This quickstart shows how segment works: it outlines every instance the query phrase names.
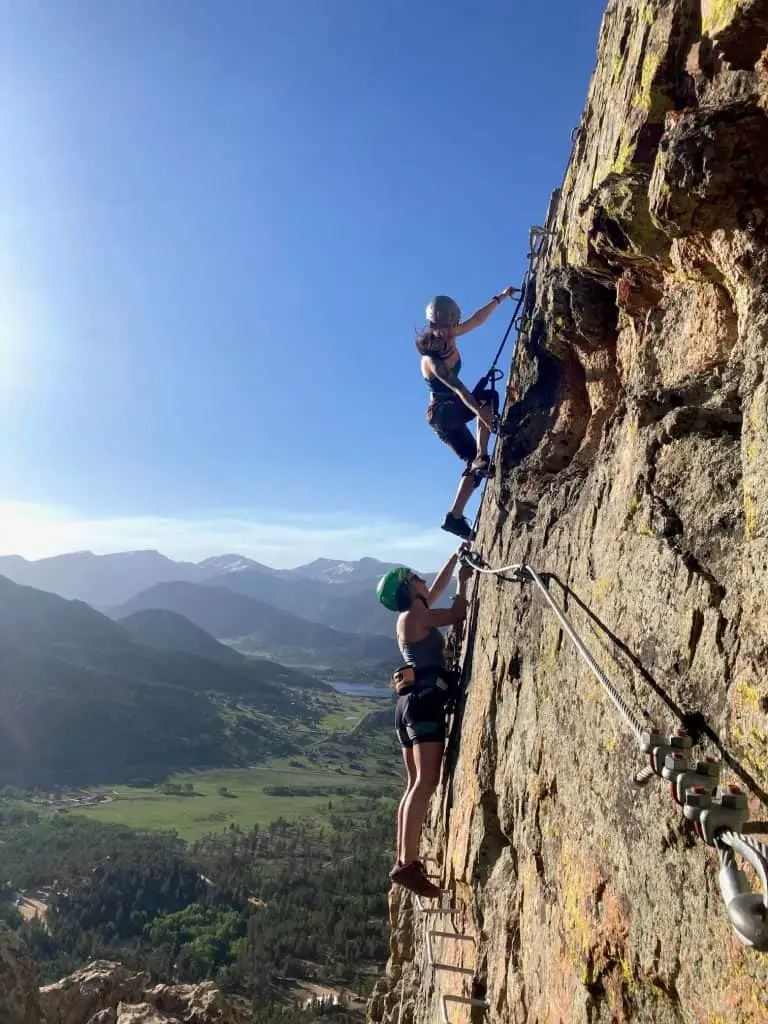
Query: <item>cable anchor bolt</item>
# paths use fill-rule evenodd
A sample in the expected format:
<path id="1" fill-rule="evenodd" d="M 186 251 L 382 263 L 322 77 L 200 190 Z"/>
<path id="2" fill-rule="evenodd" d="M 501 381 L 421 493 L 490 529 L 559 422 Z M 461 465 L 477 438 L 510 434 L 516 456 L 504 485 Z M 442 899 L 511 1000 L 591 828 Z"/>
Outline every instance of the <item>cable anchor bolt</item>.
<path id="1" fill-rule="evenodd" d="M 690 752 L 692 748 L 692 739 L 684 730 L 679 730 L 676 734 L 666 737 L 662 734 L 653 732 L 642 732 L 640 742 L 641 752 L 647 755 L 649 766 L 655 774 L 661 777 L 667 756 L 678 752 L 685 758 L 690 757 Z"/>
<path id="2" fill-rule="evenodd" d="M 699 786 L 714 796 L 720 777 L 720 763 L 713 758 L 707 757 L 693 764 L 687 753 L 676 750 L 666 756 L 664 766 L 661 773 L 663 778 L 670 783 L 670 791 L 673 798 L 678 805 L 684 805 L 686 791 Z"/>
<path id="3" fill-rule="evenodd" d="M 708 845 L 715 846 L 717 833 L 724 830 L 741 831 L 748 817 L 747 797 L 738 786 L 729 785 L 720 796 L 714 796 L 701 785 L 697 785 L 685 793 L 683 810 L 686 819 L 693 822 L 697 833 Z"/>

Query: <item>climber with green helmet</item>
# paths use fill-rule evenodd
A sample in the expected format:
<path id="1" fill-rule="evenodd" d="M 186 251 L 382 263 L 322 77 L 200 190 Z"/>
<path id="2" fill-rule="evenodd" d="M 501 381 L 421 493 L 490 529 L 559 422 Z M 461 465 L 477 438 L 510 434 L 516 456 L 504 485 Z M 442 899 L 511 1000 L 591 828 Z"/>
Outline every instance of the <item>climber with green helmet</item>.
<path id="1" fill-rule="evenodd" d="M 459 379 L 461 359 L 455 340 L 484 323 L 500 303 L 517 291 L 511 286 L 500 293 L 466 320 L 462 321 L 460 308 L 452 298 L 442 295 L 434 297 L 426 307 L 427 327 L 417 335 L 416 345 L 421 355 L 421 372 L 431 393 L 426 415 L 430 425 L 440 439 L 450 447 L 466 465 L 454 503 L 442 523 L 443 529 L 465 539 L 471 537 L 471 526 L 464 516 L 464 510 L 472 493 L 489 471 L 488 445 L 494 426 L 494 417 L 498 412 L 496 391 L 479 386 L 472 392 Z M 477 435 L 474 439 L 467 424 L 477 418 Z"/>
<path id="2" fill-rule="evenodd" d="M 392 569 L 382 577 L 377 586 L 377 597 L 387 609 L 399 612 L 396 629 L 398 642 L 405 664 L 393 674 L 398 697 L 395 714 L 395 732 L 402 748 L 407 775 L 407 785 L 397 812 L 397 860 L 390 874 L 391 880 L 425 897 L 439 896 L 441 890 L 428 879 L 423 863 L 418 859 L 420 834 L 426 815 L 429 801 L 438 784 L 446 736 L 446 704 L 455 691 L 455 683 L 444 664 L 443 637 L 439 627 L 455 625 L 463 621 L 467 611 L 466 587 L 473 570 L 464 566 L 459 570 L 457 592 L 451 609 L 431 607 L 448 586 L 458 560 L 458 551 L 438 573 L 431 586 L 413 570 L 403 567 Z"/>

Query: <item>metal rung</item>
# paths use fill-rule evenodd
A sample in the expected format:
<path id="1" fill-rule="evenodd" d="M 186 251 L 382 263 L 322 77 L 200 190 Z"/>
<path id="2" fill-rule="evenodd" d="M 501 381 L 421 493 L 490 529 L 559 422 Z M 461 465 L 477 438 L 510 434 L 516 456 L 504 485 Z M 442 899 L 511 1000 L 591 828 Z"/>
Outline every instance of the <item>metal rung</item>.
<path id="1" fill-rule="evenodd" d="M 473 976 L 475 972 L 473 968 L 466 968 L 444 963 L 434 961 L 429 964 L 435 970 L 442 970 L 447 972 L 458 973 L 467 976 Z"/>
<path id="2" fill-rule="evenodd" d="M 474 939 L 472 936 L 461 934 L 451 931 L 432 930 L 429 934 L 436 937 L 441 937 L 455 939 L 474 943 Z"/>
<path id="3" fill-rule="evenodd" d="M 442 970 L 469 976 L 473 976 L 475 972 L 474 968 L 461 967 L 441 962 L 435 961 L 432 946 L 432 940 L 434 936 L 453 938 L 462 938 L 466 940 L 473 941 L 469 936 L 458 936 L 451 932 L 432 930 L 427 930 L 427 958 L 429 966 L 436 970 Z"/>
<path id="4" fill-rule="evenodd" d="M 433 907 L 426 907 L 422 904 L 420 896 L 416 895 L 415 900 L 418 910 L 425 915 L 429 915 L 449 913 L 455 913 L 458 908 L 454 905 Z"/>
<path id="5" fill-rule="evenodd" d="M 448 1013 L 448 1002 L 459 1003 L 457 1004 L 473 1007 L 481 1007 L 488 1010 L 490 1006 L 489 1001 L 461 996 L 449 995 L 443 995 L 441 998 L 442 1024 L 450 1024 Z"/>

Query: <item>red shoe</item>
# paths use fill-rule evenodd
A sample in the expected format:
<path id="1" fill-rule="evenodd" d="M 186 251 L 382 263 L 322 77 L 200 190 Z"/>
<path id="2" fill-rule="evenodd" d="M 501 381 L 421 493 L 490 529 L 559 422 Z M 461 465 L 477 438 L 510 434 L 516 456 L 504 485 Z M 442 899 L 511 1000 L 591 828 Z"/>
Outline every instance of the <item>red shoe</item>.
<path id="1" fill-rule="evenodd" d="M 390 879 L 394 879 L 395 876 L 404 866 L 402 862 L 398 860 L 393 867 L 389 874 Z M 419 867 L 424 875 L 426 875 L 426 869 L 424 863 L 417 859 L 410 863 L 420 866 Z"/>
<path id="2" fill-rule="evenodd" d="M 413 861 L 408 864 L 400 866 L 396 866 L 390 874 L 391 881 L 425 898 L 437 898 L 441 896 L 442 890 L 431 882 L 426 875 L 424 867 L 419 861 Z"/>

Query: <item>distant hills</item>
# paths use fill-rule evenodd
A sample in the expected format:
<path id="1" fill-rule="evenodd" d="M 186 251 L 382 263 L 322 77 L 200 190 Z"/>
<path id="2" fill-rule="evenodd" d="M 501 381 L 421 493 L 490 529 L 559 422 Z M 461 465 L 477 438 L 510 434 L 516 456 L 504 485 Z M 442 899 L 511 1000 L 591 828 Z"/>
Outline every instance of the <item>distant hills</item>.
<path id="1" fill-rule="evenodd" d="M 160 650 L 182 652 L 227 665 L 245 666 L 246 658 L 237 652 L 233 648 L 221 643 L 182 615 L 172 611 L 152 608 L 153 609 L 137 611 L 119 620 L 120 626 L 129 633 L 134 640 L 146 646 Z"/>
<path id="2" fill-rule="evenodd" d="M 0 785 L 39 786 L 146 778 L 182 768 L 233 763 L 298 752 L 297 734 L 315 721 L 312 693 L 328 692 L 326 687 L 310 676 L 269 661 L 243 658 L 179 616 L 166 611 L 142 611 L 122 623 L 115 622 L 79 601 L 72 601 L 0 578 Z"/>
<path id="3" fill-rule="evenodd" d="M 301 617 L 249 596 L 221 587 L 180 582 L 159 584 L 137 595 L 111 613 L 117 620 L 153 609 L 163 609 L 180 615 L 215 637 L 229 639 L 248 638 L 250 649 L 267 652 L 276 657 L 302 658 L 308 664 L 325 665 L 340 662 L 352 664 L 399 658 L 397 647 L 392 636 L 368 635 L 341 631 Z"/>
<path id="4" fill-rule="evenodd" d="M 202 579 L 222 571 L 214 565 L 209 571 L 192 563 L 173 561 L 156 551 L 139 551 L 102 555 L 84 551 L 31 561 L 15 556 L 0 557 L 0 574 L 16 583 L 51 592 L 68 599 L 78 599 L 97 607 L 119 604 L 141 590 L 160 582 L 182 579 Z"/>
<path id="5" fill-rule="evenodd" d="M 393 636 L 394 617 L 375 600 L 375 583 L 393 565 L 371 558 L 349 561 L 320 558 L 308 564 L 285 570 L 274 569 L 238 554 L 224 554 L 196 563 L 171 560 L 157 551 L 138 551 L 107 555 L 79 552 L 32 561 L 15 556 L 0 557 L 0 573 L 17 583 L 52 592 L 62 597 L 79 599 L 102 611 L 118 614 L 134 598 L 161 584 L 184 583 L 229 590 L 317 623 L 348 633 L 369 633 Z"/>

